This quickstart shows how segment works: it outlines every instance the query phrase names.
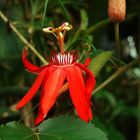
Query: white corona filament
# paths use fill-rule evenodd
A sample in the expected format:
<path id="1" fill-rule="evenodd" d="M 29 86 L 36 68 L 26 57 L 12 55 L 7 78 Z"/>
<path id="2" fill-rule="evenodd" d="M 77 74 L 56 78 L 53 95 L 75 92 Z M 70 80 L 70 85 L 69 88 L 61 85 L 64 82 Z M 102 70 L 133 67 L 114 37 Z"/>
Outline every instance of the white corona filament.
<path id="1" fill-rule="evenodd" d="M 59 53 L 56 55 L 52 56 L 51 61 L 53 64 L 58 65 L 68 65 L 73 64 L 76 60 L 76 56 L 74 54 L 68 53 L 63 54 Z"/>

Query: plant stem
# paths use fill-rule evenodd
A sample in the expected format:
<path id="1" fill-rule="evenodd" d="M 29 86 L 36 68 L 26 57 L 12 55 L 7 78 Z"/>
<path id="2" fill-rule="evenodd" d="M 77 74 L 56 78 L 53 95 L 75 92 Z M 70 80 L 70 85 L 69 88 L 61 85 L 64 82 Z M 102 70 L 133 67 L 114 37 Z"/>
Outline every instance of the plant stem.
<path id="1" fill-rule="evenodd" d="M 60 5 L 60 6 L 62 9 L 64 13 L 65 17 L 68 21 L 70 24 L 71 18 L 71 17 L 69 13 L 64 5 L 65 4 L 61 1 L 63 0 L 58 0 L 58 2 Z"/>
<path id="2" fill-rule="evenodd" d="M 34 111 L 39 105 L 39 103 L 33 107 L 29 112 L 24 115 L 23 116 L 18 122 L 19 123 L 25 119 L 25 117 L 26 117 Z"/>
<path id="3" fill-rule="evenodd" d="M 43 15 L 42 27 L 43 29 L 45 19 L 46 9 L 47 11 L 48 0 L 45 0 L 44 12 Z"/>
<path id="4" fill-rule="evenodd" d="M 100 85 L 93 91 L 93 94 L 97 92 L 103 88 L 107 85 L 117 77 L 121 74 L 123 73 L 136 64 L 140 61 L 140 57 L 136 59 L 129 63 L 128 65 L 121 67 L 113 74 Z"/>
<path id="5" fill-rule="evenodd" d="M 137 123 L 137 140 L 140 140 L 140 118 L 138 118 Z M 140 109 L 140 79 L 139 77 L 138 90 L 138 109 Z M 140 58 L 140 45 L 139 45 L 138 52 Z M 139 69 L 140 67 L 140 60 L 139 62 Z M 139 44 L 140 44 L 140 41 L 139 39 Z M 139 11 L 140 13 L 140 10 Z M 140 32 L 140 29 L 139 30 Z"/>
<path id="6" fill-rule="evenodd" d="M 140 140 L 140 119 L 138 117 L 137 124 L 137 140 Z M 140 110 L 140 79 L 139 79 L 138 92 L 138 107 Z"/>
<path id="7" fill-rule="evenodd" d="M 95 32 L 100 29 L 106 26 L 110 23 L 111 23 L 109 19 L 104 19 L 106 20 L 103 20 L 98 23 L 93 25 L 85 31 L 88 33 L 92 33 Z"/>
<path id="8" fill-rule="evenodd" d="M 29 115 L 23 118 L 25 119 L 23 120 L 25 125 L 29 127 L 34 127 L 34 113 L 29 111 L 31 110 L 32 110 L 32 102 L 29 102 L 21 111 L 21 116 L 23 116 L 27 114 L 29 112 L 30 112 L 30 115 Z"/>
<path id="9" fill-rule="evenodd" d="M 89 27 L 86 31 L 88 33 L 93 33 L 99 30 L 100 29 L 101 29 L 110 24 L 112 22 L 108 19 L 105 19 L 101 21 L 97 23 L 96 23 Z M 131 19 L 137 15 L 136 13 L 131 13 L 133 14 L 128 14 L 126 18 L 126 22 L 127 21 Z"/>
<path id="10" fill-rule="evenodd" d="M 117 50 L 118 60 L 118 64 L 120 67 L 121 63 L 120 65 L 121 57 L 121 51 L 120 44 L 119 31 L 119 22 L 115 22 L 117 23 L 114 23 L 115 35 L 116 44 Z"/>
<path id="11" fill-rule="evenodd" d="M 6 23 L 10 23 L 9 24 L 10 27 L 13 31 L 23 43 L 27 46 L 29 47 L 27 48 L 30 48 L 36 55 L 43 63 L 44 64 L 48 64 L 48 63 L 42 56 L 32 45 L 32 44 L 29 43 L 25 38 L 16 28 L 12 23 L 13 22 L 9 22 L 8 18 L 0 11 L 0 16 L 2 20 Z"/>

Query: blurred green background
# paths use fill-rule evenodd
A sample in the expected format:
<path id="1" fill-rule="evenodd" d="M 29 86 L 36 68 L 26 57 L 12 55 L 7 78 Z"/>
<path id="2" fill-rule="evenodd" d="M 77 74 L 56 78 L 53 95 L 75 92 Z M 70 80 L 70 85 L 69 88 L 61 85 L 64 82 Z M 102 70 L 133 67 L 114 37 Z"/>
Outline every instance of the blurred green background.
<path id="1" fill-rule="evenodd" d="M 46 60 L 48 60 L 51 51 L 56 49 L 56 39 L 50 34 L 47 35 L 42 32 L 42 27 L 52 26 L 57 27 L 67 21 L 74 26 L 73 30 L 68 33 L 66 37 L 66 47 L 70 50 L 77 50 L 81 63 L 86 58 L 84 57 L 90 55 L 94 58 L 98 54 L 107 50 L 115 52 L 115 46 L 116 48 L 114 33 L 114 24 L 109 21 L 107 11 L 108 0 L 48 0 L 48 4 L 46 0 L 0 0 L 0 9 L 8 18 L 23 36 L 43 55 Z M 94 116 L 93 123 L 107 133 L 111 140 L 136 140 L 140 130 L 139 122 L 140 114 L 139 100 L 140 88 L 140 72 L 139 65 L 136 65 L 110 83 L 103 89 L 94 94 L 92 99 L 93 103 L 93 112 Z M 35 76 L 27 72 L 22 65 L 21 57 L 23 48 L 25 45 L 16 35 L 9 26 L 9 23 L 6 23 L 0 18 L 0 124 L 5 123 L 9 121 L 16 120 L 18 121 L 23 114 L 15 110 L 15 106 L 18 101 L 22 97 L 32 84 L 35 78 Z M 120 24 L 121 52 L 123 66 L 136 59 L 139 55 L 140 46 L 139 33 L 140 29 L 139 14 L 139 0 L 127 0 L 127 17 L 125 21 Z M 110 60 L 106 63 L 100 72 L 96 77 L 97 82 L 97 86 L 99 85 L 114 73 L 117 69 L 113 63 L 113 62 L 117 63 L 117 56 L 114 52 Z M 58 101 L 58 105 L 53 108 L 49 115 L 51 117 L 55 115 L 64 114 L 72 112 L 71 102 L 67 102 L 68 97 L 63 97 Z M 42 65 L 41 61 L 30 51 L 30 55 L 29 57 L 32 62 L 37 65 Z M 37 104 L 39 95 L 33 100 L 32 106 Z M 105 23 L 100 26 L 98 25 L 103 22 Z M 63 106 L 60 102 L 64 102 Z"/>

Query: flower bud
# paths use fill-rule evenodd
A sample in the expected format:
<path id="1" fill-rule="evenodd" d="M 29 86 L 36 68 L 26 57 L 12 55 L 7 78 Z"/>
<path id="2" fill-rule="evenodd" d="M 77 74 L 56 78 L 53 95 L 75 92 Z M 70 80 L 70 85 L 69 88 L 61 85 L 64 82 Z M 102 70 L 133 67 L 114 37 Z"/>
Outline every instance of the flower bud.
<path id="1" fill-rule="evenodd" d="M 111 21 L 118 22 L 116 21 L 120 22 L 124 20 L 125 19 L 126 9 L 126 0 L 109 0 L 108 3 L 108 14 Z"/>

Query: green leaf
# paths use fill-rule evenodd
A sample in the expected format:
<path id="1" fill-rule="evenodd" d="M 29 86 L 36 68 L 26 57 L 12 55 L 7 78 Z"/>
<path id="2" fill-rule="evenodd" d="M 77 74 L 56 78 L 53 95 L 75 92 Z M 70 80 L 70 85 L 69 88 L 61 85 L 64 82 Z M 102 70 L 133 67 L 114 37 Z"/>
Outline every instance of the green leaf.
<path id="1" fill-rule="evenodd" d="M 87 29 L 87 33 L 91 33 L 95 32 L 100 29 L 106 26 L 110 23 L 110 20 L 109 19 L 105 19 L 93 25 L 89 28 Z"/>
<path id="2" fill-rule="evenodd" d="M 48 2 L 48 0 L 45 0 L 44 13 L 43 14 L 42 27 L 44 26 L 45 17 L 47 8 Z"/>
<path id="3" fill-rule="evenodd" d="M 43 139 L 41 140 L 56 140 L 60 139 L 65 140 L 107 140 L 107 137 L 105 133 L 99 129 L 95 127 L 91 124 L 88 124 L 83 121 L 79 119 L 75 119 L 74 117 L 66 116 L 63 116 L 52 119 L 48 119 L 47 121 L 45 121 L 38 127 L 40 132 L 39 136 Z"/>
<path id="4" fill-rule="evenodd" d="M 0 129 L 0 140 L 61 140 L 95 140 L 108 140 L 106 134 L 98 128 L 94 127 L 92 124 L 88 124 L 81 120 L 73 117 L 67 116 L 61 116 L 56 118 L 45 120 L 42 124 L 38 126 L 37 132 L 16 122 L 11 122 L 1 126 Z"/>
<path id="5" fill-rule="evenodd" d="M 113 126 L 109 126 L 108 128 L 109 134 L 108 133 L 110 140 L 125 140 L 125 138 L 123 134 L 114 127 Z"/>
<path id="6" fill-rule="evenodd" d="M 1 125 L 0 130 L 0 140 L 37 140 L 36 135 L 34 135 L 33 131 L 29 128 L 28 128 L 23 125 L 19 124 L 16 122 L 9 122 L 11 123 L 7 123 L 6 125 Z"/>
<path id="7" fill-rule="evenodd" d="M 101 118 L 95 117 L 92 122 L 93 123 L 99 128 L 103 130 L 108 136 L 109 140 L 125 140 L 125 137 L 124 136 L 119 129 L 116 129 L 111 123 L 107 123 L 103 120 L 99 119 Z"/>
<path id="8" fill-rule="evenodd" d="M 71 17 L 63 2 L 62 0 L 58 0 L 59 3 L 64 15 L 65 15 L 65 17 L 68 21 L 69 23 L 71 21 Z"/>
<path id="9" fill-rule="evenodd" d="M 128 117 L 128 116 L 132 116 L 136 118 L 137 119 L 139 119 L 140 117 L 140 109 L 136 106 L 128 106 L 123 103 L 118 102 L 118 104 L 116 106 L 115 110 L 113 112 L 112 117 L 116 117 L 121 114 L 121 116 Z"/>
<path id="10" fill-rule="evenodd" d="M 114 95 L 108 91 L 106 90 L 101 90 L 97 93 L 99 94 L 95 94 L 94 97 L 96 100 L 101 99 L 105 99 L 110 103 L 111 107 L 115 107 L 117 103 L 117 101 Z"/>
<path id="11" fill-rule="evenodd" d="M 93 72 L 95 76 L 98 76 L 99 73 L 102 68 L 112 55 L 112 52 L 110 51 L 105 51 L 107 52 L 103 52 L 98 55 L 94 58 L 92 60 L 88 68 Z"/>
<path id="12" fill-rule="evenodd" d="M 80 26 L 81 30 L 85 30 L 87 28 L 88 24 L 88 16 L 87 12 L 83 9 L 81 11 L 80 9 L 81 21 L 81 28 Z"/>

